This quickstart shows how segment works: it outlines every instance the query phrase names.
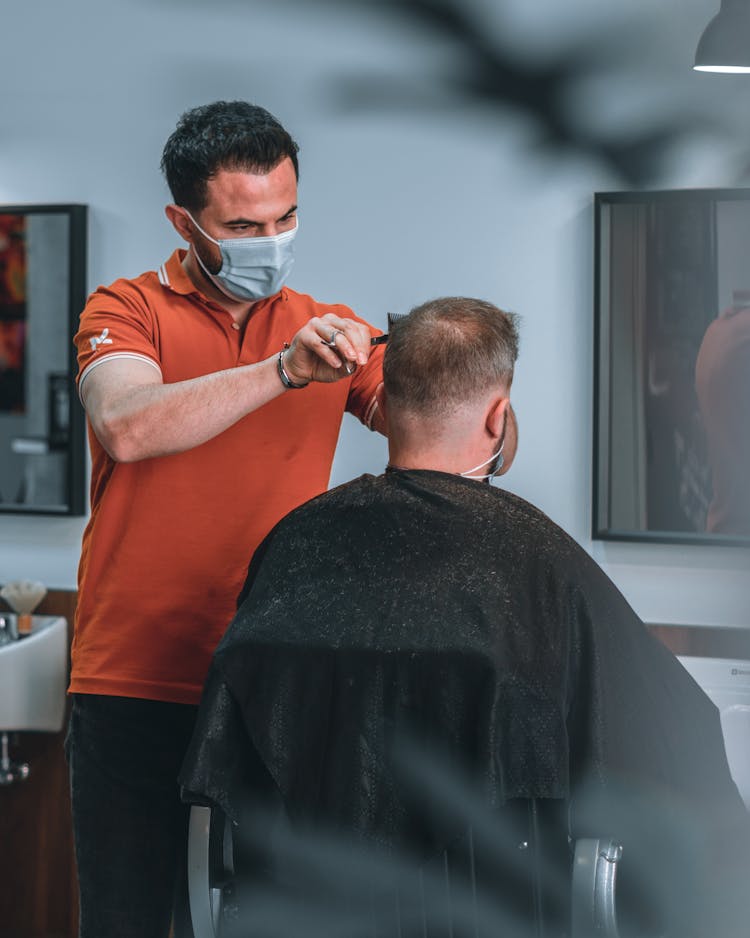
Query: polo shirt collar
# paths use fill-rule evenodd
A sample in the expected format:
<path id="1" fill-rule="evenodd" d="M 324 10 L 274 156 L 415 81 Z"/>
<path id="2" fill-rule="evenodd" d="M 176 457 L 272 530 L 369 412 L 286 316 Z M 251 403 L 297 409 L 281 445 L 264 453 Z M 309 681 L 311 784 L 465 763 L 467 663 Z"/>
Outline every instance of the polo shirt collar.
<path id="1" fill-rule="evenodd" d="M 165 263 L 161 265 L 158 271 L 159 282 L 165 287 L 181 295 L 187 295 L 200 292 L 183 268 L 182 262 L 188 252 L 182 249 L 176 249 Z"/>
<path id="2" fill-rule="evenodd" d="M 197 288 L 184 269 L 182 262 L 188 252 L 183 249 L 176 249 L 168 259 L 160 267 L 157 272 L 159 281 L 164 287 L 180 295 L 198 294 L 205 298 L 203 293 Z M 287 299 L 287 289 L 283 286 L 279 293 L 266 299 L 273 299 L 280 297 L 285 300 Z"/>

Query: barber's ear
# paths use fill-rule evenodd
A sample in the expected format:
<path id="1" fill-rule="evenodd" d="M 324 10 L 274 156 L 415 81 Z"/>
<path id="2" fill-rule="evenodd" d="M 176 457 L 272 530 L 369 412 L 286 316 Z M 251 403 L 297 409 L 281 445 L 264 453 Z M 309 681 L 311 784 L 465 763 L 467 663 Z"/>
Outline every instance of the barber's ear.
<path id="1" fill-rule="evenodd" d="M 165 208 L 165 214 L 175 229 L 185 241 L 192 244 L 193 240 L 193 229 L 185 213 L 180 207 L 175 204 L 168 204 Z"/>

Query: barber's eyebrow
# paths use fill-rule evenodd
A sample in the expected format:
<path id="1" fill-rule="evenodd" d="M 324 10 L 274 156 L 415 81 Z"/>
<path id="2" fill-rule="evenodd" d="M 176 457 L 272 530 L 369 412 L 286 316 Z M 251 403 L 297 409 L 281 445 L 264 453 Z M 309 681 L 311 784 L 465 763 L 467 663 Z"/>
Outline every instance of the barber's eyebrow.
<path id="1" fill-rule="evenodd" d="M 238 225 L 245 225 L 262 226 L 262 222 L 242 217 L 227 220 L 224 224 L 227 226 Z M 298 205 L 294 204 L 282 216 L 276 219 L 277 222 L 281 222 L 287 220 L 293 213 L 297 211 Z"/>

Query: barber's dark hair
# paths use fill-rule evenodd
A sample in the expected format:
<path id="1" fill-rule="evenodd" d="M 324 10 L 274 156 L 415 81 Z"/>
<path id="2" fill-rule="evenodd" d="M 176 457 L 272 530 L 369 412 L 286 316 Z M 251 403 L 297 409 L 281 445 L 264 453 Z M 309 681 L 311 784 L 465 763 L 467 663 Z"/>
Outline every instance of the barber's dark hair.
<path id="1" fill-rule="evenodd" d="M 273 115 L 261 107 L 244 101 L 219 101 L 194 108 L 184 113 L 166 143 L 161 160 L 161 167 L 175 203 L 196 212 L 204 208 L 207 200 L 206 192 L 208 180 L 222 169 L 261 173 L 266 173 L 273 169 L 286 157 L 291 158 L 297 178 L 299 174 L 297 154 L 298 145 Z"/>
<path id="2" fill-rule="evenodd" d="M 384 385 L 389 405 L 426 416 L 435 416 L 494 387 L 510 386 L 518 353 L 518 321 L 516 316 L 480 299 L 461 297 L 446 297 L 432 300 L 414 308 L 407 316 L 396 320 L 390 327 L 383 368 Z"/>

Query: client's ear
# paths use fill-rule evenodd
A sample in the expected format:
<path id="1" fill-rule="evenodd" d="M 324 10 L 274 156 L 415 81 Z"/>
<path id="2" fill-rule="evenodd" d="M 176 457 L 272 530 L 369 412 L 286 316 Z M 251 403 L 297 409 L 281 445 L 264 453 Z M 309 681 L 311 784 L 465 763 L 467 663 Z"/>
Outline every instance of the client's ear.
<path id="1" fill-rule="evenodd" d="M 517 450 L 518 442 L 518 427 L 514 410 L 509 400 L 506 410 L 506 422 L 504 434 L 503 449 L 503 466 L 501 470 L 498 474 L 503 475 L 508 472 L 514 461 Z"/>
<path id="2" fill-rule="evenodd" d="M 507 413 L 510 406 L 510 399 L 506 396 L 499 396 L 492 399 L 488 407 L 485 419 L 485 427 L 488 433 L 495 439 L 499 441 L 505 429 Z"/>
<path id="3" fill-rule="evenodd" d="M 515 414 L 508 396 L 503 396 L 493 399 L 486 415 L 485 427 L 488 433 L 499 443 L 502 437 L 502 445 L 503 467 L 496 475 L 504 475 L 511 467 L 517 451 L 518 429 Z"/>

